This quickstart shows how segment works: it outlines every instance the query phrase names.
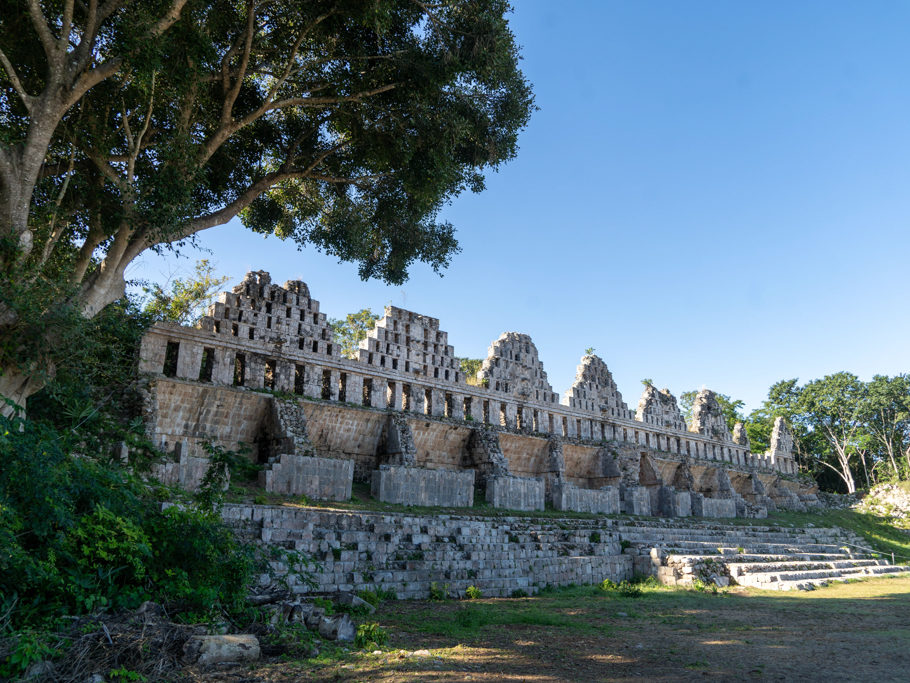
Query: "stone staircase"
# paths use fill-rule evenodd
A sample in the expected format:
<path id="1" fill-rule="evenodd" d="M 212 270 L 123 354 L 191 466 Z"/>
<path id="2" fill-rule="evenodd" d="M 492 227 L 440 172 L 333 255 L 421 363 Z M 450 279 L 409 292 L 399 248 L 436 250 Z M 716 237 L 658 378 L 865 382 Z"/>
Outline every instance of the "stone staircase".
<path id="1" fill-rule="evenodd" d="M 867 550 L 867 544 L 855 535 L 840 528 L 797 528 L 770 526 L 741 526 L 704 523 L 654 522 L 619 522 L 616 526 L 626 552 L 633 555 L 633 567 L 640 573 L 655 574 L 662 583 L 673 585 L 691 585 L 699 581 L 721 585 L 732 584 L 770 590 L 810 590 L 833 581 L 908 574 L 908 567 L 897 566 Z"/>

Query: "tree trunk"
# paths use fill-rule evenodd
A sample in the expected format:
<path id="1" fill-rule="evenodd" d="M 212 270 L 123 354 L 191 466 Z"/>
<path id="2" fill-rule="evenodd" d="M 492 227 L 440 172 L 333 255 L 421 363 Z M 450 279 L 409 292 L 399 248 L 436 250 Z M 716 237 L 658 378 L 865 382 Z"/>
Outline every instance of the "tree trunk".
<path id="1" fill-rule="evenodd" d="M 7 369 L 0 378 L 0 397 L 5 399 L 0 407 L 0 415 L 7 417 L 14 415 L 19 410 L 21 418 L 25 416 L 25 406 L 28 398 L 42 389 L 46 383 L 46 377 L 42 375 L 32 375 L 20 372 L 14 369 Z M 12 406 L 8 401 L 12 401 Z"/>

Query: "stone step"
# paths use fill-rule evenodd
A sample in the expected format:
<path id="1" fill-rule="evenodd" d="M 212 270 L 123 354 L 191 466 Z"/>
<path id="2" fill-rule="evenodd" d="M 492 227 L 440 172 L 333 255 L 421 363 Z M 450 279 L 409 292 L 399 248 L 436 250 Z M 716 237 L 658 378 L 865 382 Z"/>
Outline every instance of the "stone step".
<path id="1" fill-rule="evenodd" d="M 787 559 L 782 561 L 761 563 L 751 562 L 730 562 L 726 563 L 730 576 L 734 578 L 747 575 L 766 574 L 773 572 L 782 574 L 790 572 L 797 572 L 815 570 L 839 570 L 870 567 L 883 567 L 890 566 L 886 561 L 873 559 L 845 559 L 821 561 Z"/>
<path id="2" fill-rule="evenodd" d="M 846 554 L 850 551 L 843 550 L 844 546 L 828 544 L 804 543 L 800 544 L 786 543 L 753 543 L 743 542 L 737 545 L 723 544 L 717 545 L 700 541 L 678 541 L 667 543 L 653 540 L 641 541 L 631 541 L 631 547 L 644 548 L 658 547 L 666 551 L 690 551 L 690 555 L 702 551 L 706 554 L 714 554 L 718 555 L 738 553 L 740 548 L 745 552 L 756 554 L 781 554 L 790 555 L 794 553 L 803 553 Z"/>
<path id="3" fill-rule="evenodd" d="M 796 561 L 813 561 L 820 562 L 843 561 L 851 561 L 852 557 L 839 553 L 810 553 L 772 554 L 738 553 L 729 555 L 680 553 L 670 552 L 667 557 L 667 561 L 679 564 L 694 564 L 709 559 L 723 562 L 728 565 L 739 563 L 752 563 L 759 566 L 769 563 Z M 864 557 L 856 559 L 868 559 Z"/>
<path id="4" fill-rule="evenodd" d="M 778 590 L 782 591 L 795 590 L 811 590 L 817 587 L 823 587 L 832 582 L 839 582 L 872 578 L 878 576 L 893 577 L 893 578 L 910 576 L 910 572 L 903 566 L 880 567 L 878 571 L 841 571 L 836 576 L 820 577 L 796 576 L 771 582 L 758 581 L 756 576 L 744 577 L 742 581 L 737 577 L 736 582 L 740 585 L 767 590 Z"/>

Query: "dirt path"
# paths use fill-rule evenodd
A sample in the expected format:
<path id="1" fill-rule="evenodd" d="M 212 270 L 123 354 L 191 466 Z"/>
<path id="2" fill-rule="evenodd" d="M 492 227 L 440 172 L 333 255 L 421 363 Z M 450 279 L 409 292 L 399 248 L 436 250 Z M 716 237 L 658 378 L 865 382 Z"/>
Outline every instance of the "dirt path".
<path id="1" fill-rule="evenodd" d="M 626 597 L 587 586 L 526 599 L 386 603 L 374 618 L 392 633 L 386 651 L 372 654 L 352 653 L 341 660 L 260 663 L 252 669 L 192 675 L 191 680 L 247 682 L 326 681 L 460 681 L 739 680 L 910 681 L 910 579 L 881 579 L 866 582 L 838 585 L 808 593 L 733 592 L 722 594 L 647 589 L 641 597 Z"/>

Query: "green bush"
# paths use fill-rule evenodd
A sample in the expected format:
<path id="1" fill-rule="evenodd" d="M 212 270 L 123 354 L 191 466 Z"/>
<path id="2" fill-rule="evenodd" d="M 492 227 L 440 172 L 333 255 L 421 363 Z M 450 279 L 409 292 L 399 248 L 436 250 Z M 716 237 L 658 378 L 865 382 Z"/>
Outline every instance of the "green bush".
<path id="1" fill-rule="evenodd" d="M 465 595 L 467 599 L 478 599 L 482 597 L 482 591 L 477 587 L 472 585 L 467 587 L 465 591 Z"/>
<path id="2" fill-rule="evenodd" d="M 388 639 L 388 633 L 377 623 L 363 623 L 358 626 L 355 638 L 355 646 L 361 649 L 375 650 L 384 645 Z"/>
<path id="3" fill-rule="evenodd" d="M 429 599 L 435 601 L 443 601 L 447 600 L 449 587 L 447 583 L 440 586 L 436 581 L 430 583 L 429 594 Z"/>
<path id="4" fill-rule="evenodd" d="M 242 543 L 220 518 L 219 508 L 208 503 L 162 508 L 151 487 L 134 477 L 117 462 L 95 458 L 83 451 L 73 456 L 72 450 L 83 443 L 76 434 L 59 432 L 45 423 L 0 417 L 0 593 L 8 604 L 10 625 L 14 629 L 37 625 L 60 615 L 85 613 L 104 608 L 133 608 L 148 598 L 166 604 L 172 616 L 190 620 L 220 611 L 237 616 L 245 609 L 246 588 L 256 574 L 267 569 L 269 556 L 255 546 Z M 292 562 L 305 565 L 303 558 L 296 557 Z"/>

